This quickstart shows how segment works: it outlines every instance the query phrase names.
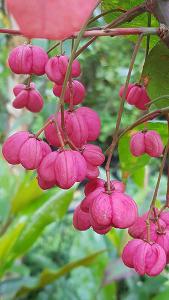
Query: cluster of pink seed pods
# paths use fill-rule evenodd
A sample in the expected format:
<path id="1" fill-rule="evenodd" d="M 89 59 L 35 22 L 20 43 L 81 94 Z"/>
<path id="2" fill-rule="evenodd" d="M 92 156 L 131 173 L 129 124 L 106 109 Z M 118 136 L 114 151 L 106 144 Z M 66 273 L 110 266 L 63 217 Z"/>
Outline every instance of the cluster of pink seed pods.
<path id="1" fill-rule="evenodd" d="M 169 262 L 169 212 L 165 212 L 159 213 L 158 209 L 154 209 L 151 213 L 149 219 L 149 237 L 147 237 L 147 228 L 146 221 L 150 212 L 148 212 L 137 218 L 135 222 L 129 229 L 129 233 L 134 239 L 128 242 L 123 251 L 122 256 L 123 261 L 128 267 L 133 268 L 141 275 L 155 276 L 161 273 Z"/>
<path id="2" fill-rule="evenodd" d="M 72 63 L 71 76 L 67 86 L 64 98 L 66 103 L 70 104 L 69 109 L 64 111 L 64 131 L 62 125 L 62 116 L 60 112 L 56 115 L 49 116 L 48 123 L 44 126 L 45 142 L 39 138 L 39 134 L 35 135 L 23 131 L 16 133 L 7 139 L 3 146 L 2 151 L 5 158 L 10 164 L 21 164 L 26 170 L 36 170 L 39 186 L 43 189 L 48 189 L 54 186 L 58 186 L 64 189 L 68 189 L 73 186 L 76 182 L 80 182 L 86 179 L 92 179 L 99 176 L 99 166 L 103 164 L 105 158 L 100 147 L 89 143 L 95 141 L 98 137 L 100 133 L 101 123 L 98 114 L 93 110 L 87 107 L 79 107 L 75 110 L 74 105 L 80 104 L 84 100 L 86 92 L 82 82 L 72 79 L 80 76 L 81 68 L 79 61 L 76 58 Z M 23 45 L 16 48 L 10 53 L 8 61 L 11 69 L 14 73 L 19 74 L 37 75 L 38 76 L 46 74 L 49 79 L 55 83 L 53 90 L 55 96 L 60 97 L 68 65 L 70 59 L 65 55 L 57 56 L 49 59 L 48 56 L 42 48 L 31 45 Z M 28 85 L 20 84 L 14 87 L 14 92 L 15 98 L 13 102 L 13 106 L 18 109 L 25 107 L 32 112 L 39 112 L 43 106 L 43 99 L 40 94 L 36 89 L 34 83 L 29 82 Z M 52 151 L 52 147 L 57 147 L 57 150 Z"/>
<path id="3" fill-rule="evenodd" d="M 150 219 L 150 230 L 151 240 L 147 240 L 147 229 L 146 222 L 150 212 L 139 218 L 137 206 L 133 199 L 125 193 L 125 186 L 122 182 L 114 180 L 108 183 L 99 178 L 99 167 L 104 163 L 105 157 L 100 147 L 92 144 L 100 136 L 101 123 L 98 114 L 93 110 L 87 107 L 75 107 L 83 102 L 86 94 L 85 88 L 81 82 L 75 79 L 81 75 L 81 67 L 79 61 L 75 59 L 72 66 L 70 79 L 67 84 L 64 99 L 69 108 L 49 117 L 44 127 L 36 135 L 26 131 L 18 132 L 9 137 L 3 145 L 2 150 L 5 159 L 12 165 L 21 164 L 26 170 L 36 170 L 38 183 L 41 188 L 45 190 L 57 186 L 63 189 L 69 189 L 77 182 L 81 182 L 86 179 L 90 180 L 85 186 L 85 197 L 74 211 L 73 222 L 74 227 L 80 231 L 85 231 L 91 228 L 97 233 L 102 235 L 108 233 L 112 228 L 129 229 L 129 234 L 135 239 L 128 243 L 124 249 L 122 256 L 123 261 L 128 267 L 133 268 L 141 275 L 155 276 L 161 272 L 169 261 L 169 213 L 162 213 L 158 216 L 158 210 L 155 210 L 156 216 Z M 45 74 L 54 83 L 53 92 L 56 97 L 60 97 L 69 61 L 68 57 L 63 55 L 50 58 L 42 48 L 31 45 L 23 45 L 14 49 L 9 56 L 9 65 L 12 71 L 17 74 L 34 75 L 40 76 Z M 144 130 L 133 135 L 130 142 L 131 153 L 135 156 L 140 156 L 145 153 L 153 157 L 158 157 L 162 155 L 164 147 L 160 135 L 155 131 Z M 27 85 L 21 84 L 16 85 L 13 90 L 15 97 L 12 105 L 17 109 L 25 108 L 34 113 L 40 112 L 44 104 L 43 99 L 30 78 Z M 144 86 L 137 84 L 129 84 L 125 97 L 127 102 L 141 110 L 146 110 L 150 101 Z M 44 130 L 45 142 L 38 137 Z M 121 87 L 119 94 L 123 98 L 124 87 Z"/>
<path id="4" fill-rule="evenodd" d="M 81 203 L 76 209 L 74 213 L 73 223 L 75 228 L 80 231 L 84 231 L 92 227 L 94 231 L 100 234 L 105 234 L 109 232 L 113 227 L 122 229 L 130 227 L 134 223 L 136 219 L 138 214 L 137 210 L 137 206 L 133 199 L 125 193 L 125 187 L 123 183 L 115 180 L 111 182 L 111 191 L 108 192 L 106 186 L 106 181 L 97 178 L 92 180 L 86 184 L 85 189 L 85 198 Z"/>

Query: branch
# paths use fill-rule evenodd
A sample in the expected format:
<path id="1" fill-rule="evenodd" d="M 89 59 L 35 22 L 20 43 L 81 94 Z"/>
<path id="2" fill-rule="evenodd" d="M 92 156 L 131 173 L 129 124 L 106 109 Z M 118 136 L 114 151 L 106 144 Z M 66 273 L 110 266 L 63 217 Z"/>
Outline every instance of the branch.
<path id="1" fill-rule="evenodd" d="M 119 28 L 107 29 L 89 30 L 85 31 L 82 37 L 84 38 L 93 37 L 105 36 L 109 36 L 114 37 L 112 36 L 131 35 L 138 35 L 142 34 L 147 35 L 154 35 L 159 34 L 160 30 L 159 28 L 143 27 L 139 27 L 141 28 Z M 21 35 L 21 32 L 16 30 L 8 29 L 0 29 L 0 33 L 2 33 L 14 35 Z M 77 38 L 79 34 L 79 32 L 76 32 L 76 33 L 68 38 L 69 39 Z M 52 50 L 56 45 L 54 45 L 54 46 L 50 48 L 48 52 Z M 61 43 L 57 43 L 57 46 L 60 44 Z"/>

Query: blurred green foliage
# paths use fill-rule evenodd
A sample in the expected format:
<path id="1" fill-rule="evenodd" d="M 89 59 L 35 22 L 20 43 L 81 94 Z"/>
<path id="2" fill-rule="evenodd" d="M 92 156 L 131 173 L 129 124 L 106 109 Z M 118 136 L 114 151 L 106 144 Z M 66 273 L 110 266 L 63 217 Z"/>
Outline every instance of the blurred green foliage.
<path id="1" fill-rule="evenodd" d="M 76 232 L 72 225 L 72 212 L 77 203 L 83 199 L 83 185 L 67 191 L 61 191 L 57 188 L 44 192 L 38 187 L 34 173 L 25 173 L 21 167 L 10 167 L 1 157 L 0 162 L 0 272 L 1 279 L 0 286 L 0 299 L 7 300 L 63 300 L 124 300 L 150 300 L 164 300 L 169 298 L 169 276 L 167 270 L 161 275 L 156 278 L 140 277 L 134 272 L 123 265 L 120 256 L 125 243 L 129 238 L 127 231 L 113 230 L 105 236 L 99 236 L 91 230 L 87 232 Z M 124 84 L 134 46 L 133 39 L 119 37 L 115 38 L 101 37 L 81 55 L 82 73 L 81 79 L 87 89 L 87 94 L 84 105 L 92 107 L 99 113 L 102 123 L 102 131 L 98 142 L 104 151 L 110 143 L 115 125 L 120 101 L 118 94 L 120 86 Z M 34 115 L 25 111 L 17 115 L 13 111 L 10 104 L 13 97 L 12 88 L 17 81 L 23 82 L 25 78 L 13 76 L 7 66 L 7 59 L 9 50 L 18 40 L 11 37 L 0 35 L 0 97 L 1 101 L 0 112 L 0 138 L 1 144 L 11 132 L 24 128 L 36 132 L 55 109 L 58 101 L 52 92 L 52 85 L 45 76 L 33 79 L 45 100 L 45 107 L 40 114 Z M 141 214 L 148 208 L 155 184 L 160 161 L 145 156 L 140 159 L 133 158 L 129 151 L 129 140 L 131 132 L 122 138 L 112 164 L 112 176 L 118 179 L 122 177 L 127 181 L 127 191 L 139 205 Z M 165 47 L 160 44 L 154 48 L 147 59 L 143 73 L 150 72 L 152 77 L 152 64 L 157 71 L 149 89 L 153 96 L 160 96 L 155 91 L 161 76 L 160 84 L 164 82 L 160 72 L 159 64 L 155 65 L 154 61 L 158 60 L 159 47 Z M 146 56 L 144 46 L 139 52 L 132 75 L 131 82 L 139 82 Z M 140 112 L 125 103 L 125 111 L 122 121 L 121 130 L 140 117 Z M 141 1 L 127 1 L 104 0 L 102 8 L 107 9 L 117 7 L 130 8 L 134 5 L 141 3 Z M 145 124 L 151 129 L 157 129 L 165 142 L 167 134 L 166 124 L 161 121 Z M 162 179 L 158 197 L 161 202 L 165 202 L 166 182 L 165 173 Z M 133 21 L 131 26 L 147 26 L 147 14 Z M 33 43 L 40 45 L 47 50 L 54 42 L 34 39 Z M 0 26 L 7 27 L 9 22 L 1 9 L 0 20 Z M 101 25 L 117 16 L 112 14 L 94 25 Z M 63 44 L 64 51 L 70 55 L 71 45 L 70 41 Z M 60 53 L 60 48 L 53 50 L 52 55 Z M 151 41 L 151 48 L 157 42 L 153 37 Z M 105 171 L 101 169 L 101 175 L 105 178 Z M 166 77 L 168 68 L 165 62 Z M 143 46 L 147 44 L 145 36 Z M 154 18 L 152 24 L 156 26 Z"/>

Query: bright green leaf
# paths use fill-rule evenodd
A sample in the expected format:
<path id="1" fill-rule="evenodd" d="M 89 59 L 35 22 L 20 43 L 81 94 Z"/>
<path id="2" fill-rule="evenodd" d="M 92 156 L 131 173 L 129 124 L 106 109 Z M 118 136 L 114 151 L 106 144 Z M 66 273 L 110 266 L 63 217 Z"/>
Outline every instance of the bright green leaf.
<path id="1" fill-rule="evenodd" d="M 73 197 L 74 191 L 74 189 L 71 189 L 67 191 L 60 191 L 58 192 L 39 208 L 34 214 L 29 216 L 27 220 L 27 224 L 24 231 L 17 242 L 14 249 L 14 253 L 13 257 L 16 257 L 22 254 L 31 247 L 46 226 L 55 221 L 57 221 L 61 219 L 65 214 Z"/>
<path id="2" fill-rule="evenodd" d="M 162 97 L 164 95 L 169 95 L 169 83 L 168 85 L 169 79 L 169 50 L 166 45 L 162 42 L 160 42 L 152 49 L 147 57 L 144 67 L 142 76 L 146 83 L 147 81 L 148 83 L 148 88 L 147 88 L 150 98 L 153 100 L 159 97 L 161 97 L 163 98 L 154 104 L 160 108 L 169 106 L 169 96 L 167 97 Z"/>

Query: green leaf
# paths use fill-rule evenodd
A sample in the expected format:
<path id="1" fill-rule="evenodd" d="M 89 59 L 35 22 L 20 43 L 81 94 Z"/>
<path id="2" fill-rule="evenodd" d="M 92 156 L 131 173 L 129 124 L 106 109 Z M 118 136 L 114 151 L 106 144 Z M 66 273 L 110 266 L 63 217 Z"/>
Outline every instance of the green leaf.
<path id="1" fill-rule="evenodd" d="M 37 180 L 32 173 L 26 173 L 26 174 L 22 182 L 12 200 L 11 205 L 11 211 L 14 215 L 15 214 L 19 212 L 24 208 L 34 201 L 44 193 L 42 189 L 38 186 Z"/>
<path id="2" fill-rule="evenodd" d="M 160 293 L 151 299 L 154 300 L 168 300 L 169 298 L 169 289 L 166 289 L 166 290 Z"/>
<path id="3" fill-rule="evenodd" d="M 124 0 L 102 0 L 102 11 L 106 11 L 118 8 L 126 10 L 132 9 L 131 8 L 141 4 L 144 1 L 140 0 L 135 0 L 137 1 L 132 0 L 128 1 Z M 131 22 L 124 23 L 122 27 L 146 27 L 148 23 L 148 14 L 145 12 L 131 21 Z M 120 15 L 122 14 L 121 12 L 117 12 L 117 13 L 112 12 L 104 17 L 105 21 L 108 23 L 112 22 L 112 21 Z M 152 47 L 156 44 L 159 39 L 159 38 L 155 36 L 151 36 L 150 43 L 150 47 Z M 158 23 L 156 19 L 152 16 L 151 25 L 153 27 L 158 27 Z M 129 36 L 128 38 L 129 38 L 134 41 L 138 38 Z M 146 41 L 142 44 L 145 46 L 146 45 Z"/>
<path id="4" fill-rule="evenodd" d="M 45 227 L 51 223 L 58 220 L 62 219 L 66 212 L 69 206 L 69 205 L 73 198 L 75 188 L 73 188 L 67 191 L 60 191 L 58 192 L 39 208 L 34 214 L 29 216 L 27 219 L 27 223 L 25 227 L 24 231 L 18 240 L 15 246 L 13 255 L 13 259 L 18 256 L 24 253 L 29 249 L 39 236 Z"/>
<path id="5" fill-rule="evenodd" d="M 123 136 L 120 140 L 118 149 L 121 167 L 123 173 L 124 179 L 136 173 L 137 172 L 149 163 L 150 159 L 150 157 L 146 154 L 139 157 L 136 157 L 131 154 L 130 149 L 130 141 L 132 134 L 145 128 L 145 124 L 142 124 L 134 129 L 134 130 L 129 132 Z M 165 122 L 150 122 L 146 123 L 146 128 L 149 130 L 155 130 L 160 134 L 164 144 L 166 143 L 168 134 L 168 130 L 167 123 Z M 141 180 L 140 178 L 139 181 Z"/>
<path id="6" fill-rule="evenodd" d="M 1 274 L 3 272 L 3 268 L 5 264 L 5 263 L 13 249 L 16 243 L 24 228 L 26 223 L 26 219 L 21 217 L 17 223 L 12 225 L 9 229 L 0 239 L 0 270 Z"/>
<path id="7" fill-rule="evenodd" d="M 131 177 L 135 184 L 142 188 L 144 187 L 145 173 L 145 167 L 141 168 L 133 173 Z"/>
<path id="8" fill-rule="evenodd" d="M 17 297 L 25 294 L 30 292 L 31 291 L 35 290 L 40 289 L 58 279 L 63 276 L 64 276 L 74 269 L 79 267 L 82 266 L 87 266 L 91 264 L 99 255 L 103 254 L 106 250 L 102 250 L 94 253 L 84 258 L 67 264 L 60 268 L 59 270 L 55 271 L 47 269 L 42 272 L 39 277 L 38 283 L 33 287 L 27 287 L 26 285 L 19 290 L 17 294 Z"/>
<path id="9" fill-rule="evenodd" d="M 165 95 L 169 95 L 169 63 L 169 50 L 166 45 L 162 42 L 159 42 L 150 52 L 146 59 L 143 71 L 142 77 L 145 82 L 148 83 L 147 90 L 149 95 L 152 100 L 161 97 L 163 98 L 154 104 L 160 108 L 169 106 L 169 97 L 163 97 L 161 96 Z"/>

